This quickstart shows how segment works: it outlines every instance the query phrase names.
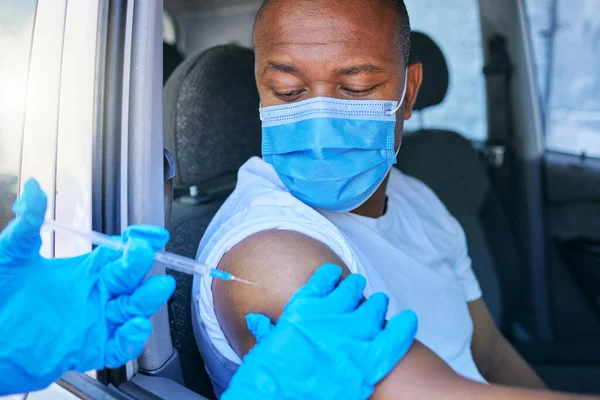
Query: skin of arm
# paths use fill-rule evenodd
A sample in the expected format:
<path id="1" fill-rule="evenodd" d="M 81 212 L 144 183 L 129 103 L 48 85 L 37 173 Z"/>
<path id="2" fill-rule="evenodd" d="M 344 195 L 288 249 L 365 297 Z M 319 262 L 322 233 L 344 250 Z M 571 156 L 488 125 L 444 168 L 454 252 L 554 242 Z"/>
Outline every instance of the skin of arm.
<path id="1" fill-rule="evenodd" d="M 484 301 L 480 299 L 467 304 L 474 324 L 474 331 L 471 348 L 474 360 L 479 370 L 488 382 L 506 385 L 536 389 L 546 389 L 545 385 L 541 379 L 506 339 L 499 330 L 494 322 Z"/>
<path id="2" fill-rule="evenodd" d="M 262 313 L 276 321 L 292 294 L 307 281 L 316 269 L 324 263 L 333 263 L 343 267 L 345 277 L 349 274 L 348 269 L 339 257 L 324 244 L 297 232 L 276 230 L 260 232 L 247 238 L 231 249 L 221 260 L 219 268 L 259 283 L 264 287 L 258 289 L 245 285 L 235 285 L 217 280 L 213 281 L 213 292 L 216 315 L 227 340 L 238 355 L 243 356 L 255 345 L 255 338 L 246 328 L 245 316 L 249 313 Z M 458 399 L 471 399 L 552 400 L 587 398 L 582 397 L 483 384 L 471 381 L 458 375 L 442 360 L 424 345 L 416 341 L 408 353 L 387 377 L 378 384 L 371 399 Z"/>

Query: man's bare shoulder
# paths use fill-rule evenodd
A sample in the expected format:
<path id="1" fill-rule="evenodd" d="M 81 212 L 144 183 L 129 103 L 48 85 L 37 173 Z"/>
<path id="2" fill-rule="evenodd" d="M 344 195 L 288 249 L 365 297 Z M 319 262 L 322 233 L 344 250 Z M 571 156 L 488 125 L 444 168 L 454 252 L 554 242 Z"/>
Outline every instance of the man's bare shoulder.
<path id="1" fill-rule="evenodd" d="M 246 330 L 245 317 L 248 313 L 262 313 L 276 320 L 293 293 L 308 280 L 315 270 L 325 263 L 332 263 L 344 267 L 344 275 L 350 273 L 341 259 L 325 244 L 298 232 L 283 230 L 268 230 L 249 236 L 226 253 L 219 264 L 219 268 L 242 278 L 260 283 L 262 287 L 258 288 L 233 282 L 214 281 L 212 289 L 216 314 L 222 329 L 233 348 L 239 355 L 245 354 L 254 344 L 253 336 Z"/>

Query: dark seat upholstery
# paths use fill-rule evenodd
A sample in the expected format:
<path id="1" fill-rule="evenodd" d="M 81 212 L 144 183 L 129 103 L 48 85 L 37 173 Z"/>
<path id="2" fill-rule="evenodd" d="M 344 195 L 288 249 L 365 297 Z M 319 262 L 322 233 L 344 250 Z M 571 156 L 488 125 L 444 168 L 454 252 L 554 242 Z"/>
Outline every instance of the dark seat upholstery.
<path id="1" fill-rule="evenodd" d="M 166 82 L 170 76 L 181 62 L 183 62 L 183 57 L 176 47 L 163 41 L 163 84 L 166 84 Z"/>
<path id="2" fill-rule="evenodd" d="M 208 50 L 185 61 L 176 69 L 166 84 L 164 96 L 165 147 L 173 154 L 176 164 L 175 190 L 179 192 L 188 192 L 191 187 L 195 195 L 176 199 L 173 205 L 170 227 L 172 237 L 167 247 L 169 251 L 195 258 L 199 242 L 212 218 L 235 185 L 237 169 L 252 156 L 260 155 L 261 141 L 261 131 L 258 113 L 259 100 L 254 77 L 254 55 L 252 50 L 235 46 L 219 46 Z M 177 282 L 177 289 L 170 303 L 171 331 L 174 345 L 179 352 L 186 386 L 205 397 L 214 398 L 211 383 L 195 343 L 191 322 L 191 277 L 171 271 Z"/>

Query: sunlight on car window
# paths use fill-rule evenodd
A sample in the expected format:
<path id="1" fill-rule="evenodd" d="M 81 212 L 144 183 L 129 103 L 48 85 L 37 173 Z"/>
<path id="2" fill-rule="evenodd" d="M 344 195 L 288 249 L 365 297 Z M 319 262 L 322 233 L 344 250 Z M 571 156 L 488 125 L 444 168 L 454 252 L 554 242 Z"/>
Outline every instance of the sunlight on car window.
<path id="1" fill-rule="evenodd" d="M 35 12 L 37 0 L 3 0 L 0 4 L 0 149 L 0 229 L 3 229 L 12 217 L 11 207 L 16 197 L 17 192 L 24 119 L 29 62 Z"/>
<path id="2" fill-rule="evenodd" d="M 540 99 L 544 113 L 546 133 L 546 145 L 549 150 L 577 154 L 585 153 L 589 156 L 600 157 L 600 53 L 598 45 L 600 38 L 600 17 L 597 0 L 527 0 L 527 13 L 529 18 L 537 72 L 537 79 L 540 90 Z"/>
<path id="3" fill-rule="evenodd" d="M 452 0 L 441 2 L 437 0 L 405 0 L 410 17 L 412 30 L 423 32 L 433 39 L 445 55 L 448 64 L 450 81 L 448 91 L 442 104 L 421 111 L 422 115 L 415 115 L 406 124 L 406 130 L 411 131 L 423 128 L 431 129 L 436 128 L 455 131 L 472 140 L 483 141 L 487 140 L 487 118 L 485 84 L 483 72 L 483 51 L 481 27 L 477 0 Z M 420 123 L 422 117 L 423 127 Z"/>

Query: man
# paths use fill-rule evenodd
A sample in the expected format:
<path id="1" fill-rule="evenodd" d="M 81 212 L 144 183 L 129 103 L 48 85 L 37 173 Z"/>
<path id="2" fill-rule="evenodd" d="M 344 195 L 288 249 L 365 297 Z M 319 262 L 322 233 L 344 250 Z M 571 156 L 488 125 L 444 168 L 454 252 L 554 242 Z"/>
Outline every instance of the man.
<path id="1" fill-rule="evenodd" d="M 206 364 L 217 394 L 224 390 L 241 359 L 256 343 L 244 324 L 244 315 L 255 311 L 277 320 L 285 303 L 299 286 L 323 263 L 333 263 L 343 267 L 344 275 L 357 272 L 367 277 L 366 296 L 381 290 L 390 296 L 390 315 L 410 307 L 419 315 L 420 327 L 415 344 L 390 375 L 377 386 L 373 398 L 490 399 L 513 397 L 525 399 L 566 398 L 541 391 L 508 388 L 500 385 L 544 390 L 543 382 L 497 330 L 482 299 L 480 287 L 472 271 L 463 230 L 427 186 L 391 168 L 401 144 L 404 120 L 410 118 L 422 78 L 421 64 L 407 65 L 411 29 L 403 0 L 266 0 L 256 19 L 253 35 L 256 58 L 255 73 L 260 98 L 263 127 L 263 159 L 252 158 L 239 170 L 237 188 L 216 215 L 200 244 L 199 261 L 260 282 L 265 289 L 235 287 L 207 278 L 195 279 L 193 300 L 196 340 L 205 359 L 218 360 Z"/>
<path id="2" fill-rule="evenodd" d="M 46 211 L 46 197 L 34 180 L 25 183 L 24 192 L 12 209 L 20 216 L 0 233 L 0 396 L 45 388 L 69 370 L 85 371 L 107 367 L 116 368 L 139 356 L 153 328 L 148 318 L 173 294 L 175 283 L 171 276 L 155 276 L 143 281 L 153 264 L 153 253 L 166 244 L 170 234 L 160 227 L 138 226 L 128 228 L 122 238 L 130 243 L 125 255 L 100 247 L 91 253 L 78 257 L 47 260 L 38 254 L 41 244 L 40 231 Z M 408 312 L 396 316 L 382 328 L 388 304 L 386 295 L 374 296 L 359 306 L 365 281 L 360 275 L 352 275 L 334 289 L 341 276 L 341 267 L 324 264 L 291 299 L 277 325 L 272 325 L 266 316 L 255 314 L 247 316 L 249 330 L 261 342 L 246 358 L 226 394 L 227 399 L 278 399 L 284 397 L 305 398 L 317 393 L 321 396 L 351 399 L 369 398 L 376 383 L 386 376 L 408 350 L 416 334 L 417 322 L 414 313 Z M 346 340 L 338 340 L 342 331 Z"/>

